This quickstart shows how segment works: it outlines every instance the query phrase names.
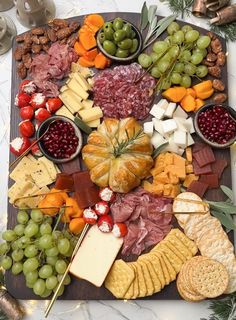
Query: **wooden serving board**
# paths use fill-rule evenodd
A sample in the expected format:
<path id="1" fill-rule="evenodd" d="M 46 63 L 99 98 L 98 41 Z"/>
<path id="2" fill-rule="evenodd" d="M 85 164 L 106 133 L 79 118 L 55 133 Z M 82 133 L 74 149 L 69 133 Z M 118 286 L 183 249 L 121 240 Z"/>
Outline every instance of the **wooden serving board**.
<path id="1" fill-rule="evenodd" d="M 111 293 L 104 287 L 98 288 L 86 281 L 73 278 L 71 284 L 67 286 L 63 295 L 63 296 L 58 299 L 71 300 L 111 300 L 115 299 Z M 33 291 L 25 286 L 25 280 L 23 274 L 16 276 L 12 275 L 11 272 L 6 272 L 6 285 L 10 294 L 19 299 L 40 299 L 38 296 L 34 295 Z M 15 97 L 18 91 L 18 88 L 21 81 L 17 75 L 16 70 L 16 63 L 13 57 L 12 62 L 12 81 L 11 114 L 11 129 L 10 138 L 11 140 L 19 135 L 18 129 L 18 125 L 20 121 L 19 110 L 14 104 Z M 173 282 L 167 286 L 160 292 L 149 297 L 143 298 L 141 299 L 154 300 L 176 300 L 181 299 L 177 291 L 175 282 Z M 217 157 L 226 159 L 229 165 L 224 172 L 220 183 L 231 187 L 230 149 L 226 149 L 224 150 L 215 150 Z M 129 13 L 119 12 L 117 13 L 106 13 L 102 14 L 105 20 L 113 19 L 116 17 L 120 17 L 133 23 L 139 27 L 140 13 Z M 60 167 L 62 171 L 69 173 L 85 168 L 80 157 L 66 164 L 61 165 Z M 8 228 L 15 228 L 17 210 L 10 204 L 8 206 Z M 209 200 L 217 200 L 215 201 L 225 200 L 224 194 L 218 189 L 214 189 L 207 192 L 206 197 Z M 226 86 L 226 93 L 228 88 L 227 73 L 227 66 L 225 65 L 222 71 L 222 79 Z M 81 25 L 85 16 L 80 16 L 67 19 L 70 21 L 77 20 Z M 206 34 L 207 30 L 201 28 L 194 25 L 192 25 L 194 29 L 198 30 L 202 34 Z M 221 38 L 223 49 L 226 53 L 226 44 L 225 39 Z M 133 261 L 138 258 L 134 256 L 130 256 L 129 259 L 119 256 L 126 260 Z M 13 53 L 17 45 L 15 39 L 13 42 Z M 10 153 L 10 163 L 14 160 L 14 156 Z M 230 232 L 230 238 L 233 243 L 233 232 Z M 156 97 L 154 102 L 157 102 L 162 97 Z M 160 38 L 166 38 L 166 33 L 165 32 Z M 13 183 L 10 179 L 9 184 L 9 188 Z M 86 143 L 86 138 L 84 135 L 84 143 Z M 186 24 L 180 21 L 180 25 Z"/>

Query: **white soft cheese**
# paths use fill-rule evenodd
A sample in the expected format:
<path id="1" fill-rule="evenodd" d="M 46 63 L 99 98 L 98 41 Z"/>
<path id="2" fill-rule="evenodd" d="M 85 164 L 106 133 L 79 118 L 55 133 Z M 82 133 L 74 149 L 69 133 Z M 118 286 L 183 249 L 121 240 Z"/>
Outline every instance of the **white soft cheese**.
<path id="1" fill-rule="evenodd" d="M 177 129 L 177 125 L 175 120 L 173 119 L 167 119 L 169 120 L 164 120 L 162 123 L 164 134 L 170 133 L 176 130 Z"/>
<path id="2" fill-rule="evenodd" d="M 165 111 L 165 110 L 159 107 L 157 106 L 159 105 L 154 104 L 151 110 L 150 109 L 150 114 L 154 116 L 156 118 L 160 120 L 163 119 Z"/>
<path id="3" fill-rule="evenodd" d="M 166 108 L 164 116 L 168 118 L 172 118 L 173 116 L 173 114 L 176 108 L 176 103 L 171 102 L 170 104 L 169 102 L 167 109 Z"/>
<path id="4" fill-rule="evenodd" d="M 152 119 L 155 130 L 163 136 L 164 136 L 163 126 L 162 125 L 162 121 L 155 118 Z"/>
<path id="5" fill-rule="evenodd" d="M 188 118 L 188 114 L 183 110 L 181 106 L 178 106 L 173 114 L 173 117 L 178 117 L 186 119 Z"/>
<path id="6" fill-rule="evenodd" d="M 190 133 L 187 133 L 187 146 L 190 146 L 194 144 L 195 143 Z"/>
<path id="7" fill-rule="evenodd" d="M 173 139 L 174 137 L 174 143 L 179 147 L 185 149 L 186 147 L 187 141 L 187 137 L 186 132 L 185 132 L 181 130 L 176 130 L 174 133 Z"/>
<path id="8" fill-rule="evenodd" d="M 151 121 L 149 122 L 145 122 L 143 126 L 144 132 L 150 136 L 154 135 L 153 134 L 153 122 Z"/>
<path id="9" fill-rule="evenodd" d="M 162 144 L 166 142 L 165 138 L 160 134 L 158 132 L 154 132 L 154 133 L 151 139 L 151 142 L 154 147 L 155 148 L 159 147 Z"/>
<path id="10" fill-rule="evenodd" d="M 185 125 L 186 120 L 184 118 L 178 117 L 176 117 L 172 118 L 176 121 L 178 129 L 179 130 L 187 132 L 188 131 Z"/>
<path id="11" fill-rule="evenodd" d="M 193 124 L 193 120 L 191 117 L 187 119 L 186 120 L 184 123 L 189 133 L 191 133 L 191 134 L 195 132 L 194 126 Z"/>

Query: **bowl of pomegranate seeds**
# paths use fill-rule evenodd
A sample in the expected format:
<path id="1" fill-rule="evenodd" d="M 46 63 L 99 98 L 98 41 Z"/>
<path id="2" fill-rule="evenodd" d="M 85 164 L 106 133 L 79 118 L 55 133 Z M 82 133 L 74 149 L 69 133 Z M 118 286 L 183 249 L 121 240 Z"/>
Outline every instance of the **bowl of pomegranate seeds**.
<path id="1" fill-rule="evenodd" d="M 212 103 L 205 105 L 198 110 L 195 116 L 194 121 L 195 130 L 199 137 L 207 143 L 213 147 L 218 148 L 227 148 L 235 142 L 236 136 L 236 114 L 235 110 L 228 106 L 217 104 Z"/>
<path id="2" fill-rule="evenodd" d="M 52 116 L 41 123 L 37 131 L 36 135 L 38 140 L 43 134 L 42 139 L 38 143 L 40 149 L 43 154 L 50 160 L 56 163 L 64 163 L 69 161 L 73 159 L 78 155 L 81 150 L 82 146 L 82 135 L 80 130 L 73 121 L 66 117 L 62 116 Z"/>

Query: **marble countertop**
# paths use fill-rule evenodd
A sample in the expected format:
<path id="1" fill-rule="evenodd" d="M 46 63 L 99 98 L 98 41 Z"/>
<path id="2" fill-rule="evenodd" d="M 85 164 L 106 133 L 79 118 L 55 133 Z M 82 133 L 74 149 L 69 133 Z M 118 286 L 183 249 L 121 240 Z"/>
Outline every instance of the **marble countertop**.
<path id="1" fill-rule="evenodd" d="M 208 317 L 210 313 L 208 309 L 208 302 L 194 303 L 188 303 L 184 301 L 147 301 L 138 300 L 129 302 L 117 301 L 57 301 L 54 306 L 48 318 L 50 320 L 80 319 L 83 320 L 104 320 L 102 319 L 120 320 L 124 319 L 129 320 L 197 320 Z M 0 169 L 0 233 L 5 229 L 7 217 L 7 193 L 9 140 L 10 122 L 10 104 L 11 82 L 11 60 L 12 52 L 10 51 L 4 55 L 0 56 L 0 150 L 1 154 Z M 65 18 L 95 12 L 117 12 L 121 11 L 126 12 L 140 12 L 144 0 L 142 0 L 54 0 L 57 9 L 56 16 Z M 235 92 L 236 84 L 236 70 L 235 66 L 236 60 L 235 54 L 236 50 L 236 44 L 228 43 L 228 63 L 229 101 L 231 106 L 235 108 L 236 104 L 236 96 Z M 44 311 L 48 301 L 31 301 L 20 301 L 25 306 L 26 312 L 25 320 L 35 319 L 40 320 L 44 320 Z M 231 149 L 231 157 L 233 188 L 235 191 L 236 177 L 236 146 Z M 170 13 L 166 5 L 158 0 L 149 0 L 148 4 L 158 4 L 158 14 L 166 16 Z M 17 22 L 15 11 L 15 7 L 4 13 L 12 18 L 16 25 L 18 34 L 27 30 Z M 190 16 L 186 21 L 207 28 L 207 21 Z"/>

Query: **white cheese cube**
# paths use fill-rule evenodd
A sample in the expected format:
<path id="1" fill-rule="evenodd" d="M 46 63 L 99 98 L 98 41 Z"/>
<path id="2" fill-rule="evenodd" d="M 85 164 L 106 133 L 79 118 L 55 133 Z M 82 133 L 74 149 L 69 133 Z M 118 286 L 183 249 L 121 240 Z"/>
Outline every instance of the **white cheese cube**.
<path id="1" fill-rule="evenodd" d="M 187 133 L 187 146 L 190 146 L 194 144 L 195 143 L 190 133 Z"/>
<path id="2" fill-rule="evenodd" d="M 181 130 L 176 130 L 174 133 L 174 143 L 179 147 L 184 149 L 185 148 L 186 148 L 187 141 L 187 137 L 186 132 L 185 132 Z"/>
<path id="3" fill-rule="evenodd" d="M 178 106 L 174 113 L 173 112 L 173 117 L 178 117 L 186 119 L 188 118 L 188 114 L 183 110 L 181 106 Z"/>
<path id="4" fill-rule="evenodd" d="M 154 116 L 156 118 L 160 120 L 163 119 L 165 111 L 165 110 L 159 107 L 157 106 L 159 105 L 154 104 L 150 111 L 150 114 Z"/>
<path id="5" fill-rule="evenodd" d="M 154 132 L 153 137 L 152 135 L 151 142 L 152 144 L 155 149 L 161 145 L 162 144 L 166 142 L 165 138 L 160 134 L 158 132 Z"/>
<path id="6" fill-rule="evenodd" d="M 167 151 L 171 152 L 176 153 L 178 154 L 179 148 L 174 142 L 173 137 L 173 135 L 171 135 L 168 141 L 168 145 L 163 149 L 163 151 Z"/>
<path id="7" fill-rule="evenodd" d="M 178 153 L 181 157 L 185 151 L 185 149 L 180 148 L 178 149 Z"/>
<path id="8" fill-rule="evenodd" d="M 193 123 L 193 119 L 190 117 L 185 121 L 185 125 L 187 129 L 187 131 L 191 134 L 195 132 L 195 131 Z"/>
<path id="9" fill-rule="evenodd" d="M 169 120 L 162 121 L 162 123 L 164 134 L 170 133 L 176 130 L 177 129 L 177 125 L 175 120 L 173 119 L 167 119 Z"/>
<path id="10" fill-rule="evenodd" d="M 144 123 L 143 128 L 144 128 L 144 132 L 150 136 L 154 135 L 153 134 L 153 122 L 151 121 L 149 122 Z"/>
<path id="11" fill-rule="evenodd" d="M 188 130 L 186 129 L 185 122 L 186 120 L 182 118 L 178 117 L 174 117 L 173 119 L 175 120 L 177 124 L 178 130 L 183 130 L 181 131 L 187 132 Z"/>
<path id="12" fill-rule="evenodd" d="M 162 121 L 155 118 L 152 119 L 155 130 L 163 136 L 164 136 L 163 126 L 162 125 Z"/>
<path id="13" fill-rule="evenodd" d="M 163 108 L 161 109 L 166 110 L 167 109 L 169 104 L 167 100 L 166 99 L 162 99 L 155 105 L 159 108 Z"/>
<path id="14" fill-rule="evenodd" d="M 167 109 L 166 108 L 164 116 L 168 118 L 172 118 L 173 116 L 173 114 L 176 108 L 176 103 L 171 102 L 170 104 L 169 102 Z"/>

